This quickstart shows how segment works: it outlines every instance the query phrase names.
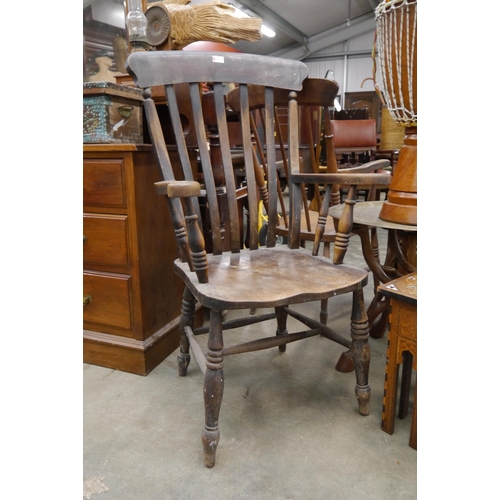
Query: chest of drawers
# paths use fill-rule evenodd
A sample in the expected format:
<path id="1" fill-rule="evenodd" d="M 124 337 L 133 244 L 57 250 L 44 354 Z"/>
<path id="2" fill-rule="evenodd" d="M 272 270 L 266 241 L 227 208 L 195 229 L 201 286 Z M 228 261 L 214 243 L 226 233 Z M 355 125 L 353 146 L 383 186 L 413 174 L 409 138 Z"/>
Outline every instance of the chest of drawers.
<path id="1" fill-rule="evenodd" d="M 179 346 L 178 332 L 180 308 L 183 288 L 182 281 L 175 275 L 172 264 L 178 254 L 165 199 L 155 194 L 154 185 L 160 178 L 151 147 L 147 145 L 123 144 L 119 145 L 84 145 L 83 166 L 83 344 L 84 362 L 104 366 L 145 376 Z"/>

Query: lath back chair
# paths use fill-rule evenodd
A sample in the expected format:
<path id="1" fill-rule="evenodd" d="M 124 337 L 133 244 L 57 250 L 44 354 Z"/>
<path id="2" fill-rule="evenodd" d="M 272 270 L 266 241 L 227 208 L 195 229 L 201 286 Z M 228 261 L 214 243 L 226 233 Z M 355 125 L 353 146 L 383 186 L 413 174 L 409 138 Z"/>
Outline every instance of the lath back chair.
<path id="1" fill-rule="evenodd" d="M 299 108 L 299 137 L 303 138 L 300 150 L 301 154 L 301 171 L 319 173 L 319 135 L 316 130 L 320 119 L 333 103 L 338 91 L 338 84 L 334 81 L 317 78 L 306 78 L 303 83 L 303 88 L 297 92 L 297 101 Z M 267 160 L 268 146 L 265 141 L 265 121 L 263 115 L 265 108 L 265 94 L 263 86 L 249 85 L 249 107 L 252 113 L 250 117 L 256 152 L 255 158 L 256 164 L 261 166 L 266 180 L 268 176 L 267 171 Z M 286 119 L 286 114 L 279 111 L 287 107 L 289 90 L 284 89 L 274 89 L 274 127 L 276 134 L 276 151 L 281 158 L 279 165 L 288 186 L 288 151 L 287 122 L 283 123 L 283 115 Z M 322 198 L 319 185 L 315 184 L 310 187 L 310 194 L 303 185 L 302 198 L 303 202 L 302 209 L 301 239 L 302 243 L 314 240 L 319 210 Z M 277 233 L 282 236 L 287 236 L 289 226 L 286 202 L 279 189 L 278 198 L 281 216 L 277 229 Z M 335 240 L 335 229 L 332 220 L 328 220 L 323 237 L 326 247 Z M 234 111 L 240 112 L 239 97 L 240 89 L 235 89 L 228 94 L 227 99 L 229 105 Z M 332 160 L 327 164 L 326 171 L 334 173 L 338 170 L 334 154 Z M 265 183 L 260 189 L 268 195 L 268 187 Z M 339 204 L 340 196 L 336 200 L 332 200 L 332 204 Z M 259 133 L 257 123 L 263 129 L 263 133 Z M 333 192 L 331 198 L 336 198 Z M 328 146 L 332 146 L 330 139 Z M 331 138 L 331 134 L 325 134 Z"/>
<path id="2" fill-rule="evenodd" d="M 337 82 L 322 78 L 305 78 L 301 91 L 297 92 L 297 102 L 299 110 L 299 137 L 303 138 L 301 146 L 300 171 L 311 173 L 337 173 L 338 169 L 332 127 L 329 110 L 333 105 L 339 89 Z M 327 207 L 323 205 L 322 183 L 307 185 L 301 184 L 302 194 L 300 236 L 301 246 L 305 246 L 306 241 L 313 242 L 316 237 L 317 220 L 326 218 L 326 224 L 322 236 L 323 256 L 330 258 L 330 247 L 335 242 L 336 231 L 333 219 L 327 216 Z M 254 161 L 259 192 L 266 208 L 269 195 L 267 180 L 268 176 L 266 155 L 268 150 L 264 134 L 258 130 L 257 123 L 264 124 L 265 94 L 263 86 L 249 85 L 249 108 L 251 112 L 250 118 L 255 145 Z M 288 105 L 288 89 L 274 89 L 274 125 L 276 133 L 276 147 L 282 157 L 279 163 L 288 184 L 289 180 L 287 123 L 283 124 L 280 118 L 287 115 L 279 111 Z M 288 207 L 278 182 L 278 199 L 280 216 L 275 230 L 280 237 L 288 237 L 289 227 Z M 315 129 L 322 119 L 324 128 L 323 132 L 326 154 L 326 165 L 320 166 L 319 146 L 321 138 L 319 133 L 315 134 Z M 233 111 L 240 111 L 240 91 L 237 87 L 227 95 L 227 102 Z M 382 167 L 385 163 L 371 162 L 363 165 L 363 169 L 346 169 L 341 172 L 370 172 Z M 328 206 L 340 204 L 339 185 L 334 185 L 330 194 Z M 328 319 L 328 298 L 321 301 L 320 320 L 325 325 Z M 315 254 L 319 251 L 316 247 Z"/>
<path id="3" fill-rule="evenodd" d="M 164 180 L 156 184 L 157 193 L 165 196 L 171 213 L 180 256 L 174 263 L 175 271 L 185 283 L 180 324 L 179 375 L 186 376 L 191 352 L 204 375 L 205 422 L 201 433 L 205 466 L 213 467 L 220 434 L 218 423 L 224 385 L 223 361 L 225 356 L 275 347 L 284 352 L 287 343 L 319 335 L 352 349 L 356 378 L 355 391 L 359 413 L 366 416 L 369 412 L 370 388 L 368 384 L 369 359 L 368 326 L 363 297 L 363 288 L 367 282 L 367 271 L 342 264 L 352 226 L 349 214 L 340 220 L 335 249 L 335 264 L 323 257 L 315 256 L 300 246 L 301 183 L 318 183 L 317 175 L 299 173 L 297 95 L 307 74 L 307 67 L 302 62 L 248 54 L 169 51 L 132 53 L 127 60 L 127 68 L 137 86 L 144 89 L 144 106 L 154 151 Z M 268 146 L 274 142 L 274 120 L 273 87 L 290 90 L 289 115 L 289 158 L 291 198 L 289 245 L 275 245 L 277 216 L 276 162 L 271 148 L 267 158 L 269 193 L 268 214 L 269 226 L 267 246 L 259 248 L 257 231 L 259 194 L 255 180 L 248 94 L 248 84 L 265 86 L 266 103 L 264 116 Z M 241 248 L 241 229 L 238 216 L 236 188 L 226 121 L 227 113 L 223 89 L 224 81 L 240 85 L 241 129 L 248 196 L 248 247 Z M 178 113 L 178 105 L 173 87 L 177 83 L 188 83 L 194 119 L 188 126 L 196 131 L 211 224 L 212 253 L 206 253 L 200 224 L 199 202 L 200 184 L 193 180 L 184 139 L 186 130 Z M 224 234 L 230 239 L 229 251 L 223 251 L 219 211 L 204 121 L 200 88 L 202 82 L 213 82 L 217 124 L 220 143 L 229 225 Z M 326 298 L 343 293 L 352 293 L 350 338 L 342 335 L 317 321 L 293 310 L 292 305 Z M 172 167 L 150 87 L 164 85 L 183 173 Z M 226 347 L 223 340 L 223 330 L 272 319 L 276 321 L 276 335 Z M 354 194 L 356 183 L 367 182 L 372 175 L 329 174 L 328 185 L 343 183 L 351 186 Z M 271 308 L 274 312 L 223 321 L 223 310 L 239 310 L 245 312 L 251 309 Z M 196 302 L 210 311 L 209 327 L 194 328 Z M 304 331 L 289 333 L 286 326 L 288 315 L 307 326 Z M 195 336 L 208 333 L 208 350 L 205 354 Z M 319 221 L 318 238 L 324 224 Z"/>

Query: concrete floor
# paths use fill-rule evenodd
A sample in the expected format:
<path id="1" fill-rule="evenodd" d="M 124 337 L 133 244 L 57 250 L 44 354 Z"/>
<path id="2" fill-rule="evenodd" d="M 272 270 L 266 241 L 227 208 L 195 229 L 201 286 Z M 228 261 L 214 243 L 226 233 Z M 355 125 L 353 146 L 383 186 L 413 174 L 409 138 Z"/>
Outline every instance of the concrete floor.
<path id="1" fill-rule="evenodd" d="M 371 340 L 370 384 L 372 391 L 370 416 L 359 416 L 354 390 L 355 373 L 339 373 L 333 368 L 344 348 L 324 338 L 316 337 L 288 345 L 286 353 L 273 349 L 227 357 L 224 361 L 225 387 L 220 419 L 221 436 L 215 467 L 211 469 L 204 468 L 200 435 L 204 417 L 202 390 L 203 378 L 193 359 L 186 378 L 177 376 L 176 351 L 146 377 L 139 376 L 87 364 L 83 365 L 84 402 L 83 409 L 83 496 L 92 500 L 223 499 L 337 499 L 360 500 L 417 499 L 417 452 L 408 446 L 412 405 L 405 420 L 396 419 L 395 433 L 391 436 L 380 430 L 387 336 Z M 338 331 L 349 333 L 350 295 L 329 299 L 329 324 Z M 352 239 L 345 263 L 364 266 L 357 237 Z M 226 345 L 252 338 L 247 327 L 225 333 Z M 319 317 L 319 303 L 313 302 L 299 308 Z M 367 306 L 374 294 L 371 277 L 364 294 Z M 275 335 L 274 323 L 269 321 L 263 329 L 264 334 Z M 290 318 L 289 331 L 293 331 L 294 320 Z"/>

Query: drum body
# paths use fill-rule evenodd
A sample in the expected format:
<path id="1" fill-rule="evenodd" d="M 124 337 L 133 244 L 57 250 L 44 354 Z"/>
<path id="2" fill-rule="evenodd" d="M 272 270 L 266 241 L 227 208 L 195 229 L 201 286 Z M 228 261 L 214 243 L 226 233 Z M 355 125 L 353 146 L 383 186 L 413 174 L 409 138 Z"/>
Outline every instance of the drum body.
<path id="1" fill-rule="evenodd" d="M 379 4 L 375 11 L 376 22 L 378 55 L 384 88 L 383 92 L 389 112 L 396 122 L 406 127 L 406 134 L 386 200 L 381 209 L 380 218 L 387 221 L 404 224 L 417 225 L 417 23 L 416 0 L 386 0 Z"/>
<path id="2" fill-rule="evenodd" d="M 416 126 L 417 116 L 417 0 L 390 0 L 380 3 L 375 12 L 377 31 L 377 41 L 378 55 L 382 77 L 383 91 L 387 106 L 394 120 L 407 126 Z"/>

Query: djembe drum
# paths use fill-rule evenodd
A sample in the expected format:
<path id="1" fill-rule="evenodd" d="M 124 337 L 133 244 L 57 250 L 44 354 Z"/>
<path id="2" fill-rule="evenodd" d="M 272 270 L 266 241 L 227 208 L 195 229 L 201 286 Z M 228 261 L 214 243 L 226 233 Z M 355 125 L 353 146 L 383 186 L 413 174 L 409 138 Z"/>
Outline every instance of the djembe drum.
<path id="1" fill-rule="evenodd" d="M 386 0 L 377 6 L 375 12 L 377 36 L 377 46 L 385 100 L 390 113 L 396 122 L 406 127 L 404 143 L 400 151 L 399 157 L 386 200 L 383 204 L 379 218 L 391 222 L 413 225 L 417 225 L 417 0 Z"/>

